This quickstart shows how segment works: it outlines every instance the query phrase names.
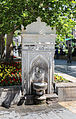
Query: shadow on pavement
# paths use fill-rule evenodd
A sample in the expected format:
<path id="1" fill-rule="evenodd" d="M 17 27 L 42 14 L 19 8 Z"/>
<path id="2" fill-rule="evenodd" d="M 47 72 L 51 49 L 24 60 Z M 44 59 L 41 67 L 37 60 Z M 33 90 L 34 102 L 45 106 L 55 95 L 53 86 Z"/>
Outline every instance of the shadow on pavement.
<path id="1" fill-rule="evenodd" d="M 55 60 L 55 71 L 56 73 L 61 72 L 67 74 L 76 78 L 76 61 L 71 61 L 73 62 L 69 64 L 68 65 L 67 60 Z"/>

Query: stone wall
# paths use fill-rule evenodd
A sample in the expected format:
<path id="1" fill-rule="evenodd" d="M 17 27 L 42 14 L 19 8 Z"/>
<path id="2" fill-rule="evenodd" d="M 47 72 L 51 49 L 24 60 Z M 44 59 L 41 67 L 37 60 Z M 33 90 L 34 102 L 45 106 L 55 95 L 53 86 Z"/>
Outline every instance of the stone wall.
<path id="1" fill-rule="evenodd" d="M 6 100 L 7 100 L 12 104 L 17 104 L 19 102 L 21 95 L 21 91 L 19 86 L 12 86 L 14 87 L 10 86 L 8 87 L 0 87 L 0 105 L 2 105 L 2 102 Z"/>
<path id="2" fill-rule="evenodd" d="M 56 92 L 58 95 L 58 100 L 61 101 L 75 101 L 76 99 L 76 83 L 59 83 L 61 84 L 56 84 Z"/>

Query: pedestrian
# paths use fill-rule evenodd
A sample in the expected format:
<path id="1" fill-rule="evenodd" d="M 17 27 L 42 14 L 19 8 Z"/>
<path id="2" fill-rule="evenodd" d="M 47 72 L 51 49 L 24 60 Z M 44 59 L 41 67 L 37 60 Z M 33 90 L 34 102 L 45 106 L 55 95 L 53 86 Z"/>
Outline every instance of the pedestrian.
<path id="1" fill-rule="evenodd" d="M 69 44 L 67 57 L 67 63 L 71 63 L 72 61 L 72 49 L 71 44 Z"/>
<path id="2" fill-rule="evenodd" d="M 55 52 L 56 59 L 58 59 L 58 55 L 59 57 L 58 52 L 58 47 L 54 48 L 56 49 Z"/>

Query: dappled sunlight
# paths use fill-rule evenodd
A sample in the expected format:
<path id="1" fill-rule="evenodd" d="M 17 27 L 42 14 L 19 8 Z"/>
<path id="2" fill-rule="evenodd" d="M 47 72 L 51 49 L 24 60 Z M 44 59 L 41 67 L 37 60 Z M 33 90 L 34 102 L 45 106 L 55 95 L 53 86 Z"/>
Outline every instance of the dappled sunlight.
<path id="1" fill-rule="evenodd" d="M 64 102 L 59 102 L 60 105 L 66 108 L 71 111 L 71 112 L 76 113 L 76 101 L 68 101 Z"/>

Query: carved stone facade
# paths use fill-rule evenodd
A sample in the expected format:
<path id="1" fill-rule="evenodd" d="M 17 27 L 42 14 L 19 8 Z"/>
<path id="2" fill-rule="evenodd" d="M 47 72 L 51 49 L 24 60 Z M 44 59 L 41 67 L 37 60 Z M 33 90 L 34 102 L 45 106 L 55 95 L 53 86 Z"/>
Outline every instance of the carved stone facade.
<path id="1" fill-rule="evenodd" d="M 56 33 L 55 29 L 53 30 L 49 27 L 51 26 L 46 26 L 46 23 L 42 22 L 41 21 L 39 17 L 37 20 L 37 22 L 31 23 L 31 24 L 27 26 L 26 30 L 22 31 L 22 38 L 23 36 L 22 45 L 22 83 L 24 87 L 25 85 L 25 90 L 27 94 L 32 94 L 31 83 L 32 85 L 33 80 L 40 80 L 44 79 L 44 81 L 48 83 L 48 86 L 46 92 L 47 93 L 49 94 L 53 92 L 52 91 L 53 85 L 52 86 L 53 81 L 53 77 L 54 61 L 54 53 L 55 49 L 54 48 L 56 36 L 55 32 Z M 45 78 L 42 78 L 43 77 Z"/>

